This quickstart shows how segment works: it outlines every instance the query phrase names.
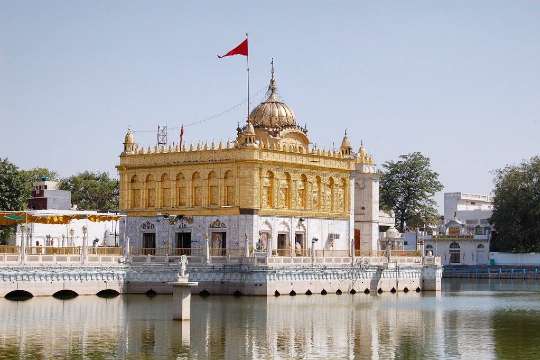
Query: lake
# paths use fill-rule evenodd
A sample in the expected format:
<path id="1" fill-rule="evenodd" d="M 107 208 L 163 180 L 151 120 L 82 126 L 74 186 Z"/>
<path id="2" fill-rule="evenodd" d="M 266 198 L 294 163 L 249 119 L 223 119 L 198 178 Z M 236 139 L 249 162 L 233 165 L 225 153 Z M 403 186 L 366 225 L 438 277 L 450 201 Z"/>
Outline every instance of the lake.
<path id="1" fill-rule="evenodd" d="M 337 295 L 285 296 L 267 298 L 218 296 L 201 297 L 197 295 L 192 297 L 192 320 L 188 322 L 171 321 L 171 296 L 161 295 L 150 298 L 145 295 L 124 295 L 109 299 L 86 295 L 63 301 L 48 296 L 19 302 L 0 299 L 0 359 L 36 358 L 101 359 L 127 358 L 132 359 L 281 359 L 294 358 L 325 359 L 416 359 L 529 359 L 540 358 L 540 282 L 515 280 L 511 281 L 444 279 L 442 293 L 410 293 L 367 295 L 362 293 Z"/>

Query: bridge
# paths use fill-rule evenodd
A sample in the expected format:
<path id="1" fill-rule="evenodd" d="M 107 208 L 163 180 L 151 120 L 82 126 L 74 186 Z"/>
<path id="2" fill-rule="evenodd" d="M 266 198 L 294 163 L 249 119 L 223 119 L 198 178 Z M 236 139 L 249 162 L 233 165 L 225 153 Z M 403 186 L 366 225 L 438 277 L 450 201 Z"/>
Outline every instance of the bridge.
<path id="1" fill-rule="evenodd" d="M 2 247 L 0 251 L 0 296 L 9 297 L 16 295 L 27 296 L 107 295 L 125 293 L 171 293 L 172 289 L 168 283 L 175 280 L 179 267 L 180 254 L 188 254 L 189 280 L 199 282 L 192 292 L 206 294 L 259 295 L 268 296 L 284 295 L 370 292 L 375 293 L 404 291 L 439 290 L 442 273 L 440 258 L 416 256 L 413 252 L 399 252 L 378 256 L 361 257 L 349 256 L 338 252 L 314 253 L 309 256 L 286 256 L 250 253 L 236 250 L 210 251 L 212 249 L 177 249 L 173 251 L 158 249 L 151 251 L 138 249 L 106 248 L 60 248 L 20 249 L 16 247 Z"/>

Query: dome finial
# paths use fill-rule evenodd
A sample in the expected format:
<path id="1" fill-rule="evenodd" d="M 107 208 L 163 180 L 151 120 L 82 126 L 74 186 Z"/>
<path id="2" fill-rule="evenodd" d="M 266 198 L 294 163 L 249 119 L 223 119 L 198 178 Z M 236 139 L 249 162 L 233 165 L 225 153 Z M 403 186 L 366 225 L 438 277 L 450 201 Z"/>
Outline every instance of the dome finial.
<path id="1" fill-rule="evenodd" d="M 274 59 L 275 58 L 272 58 L 271 63 L 271 77 L 267 95 L 269 97 L 271 97 L 276 94 L 277 88 L 275 78 Z"/>

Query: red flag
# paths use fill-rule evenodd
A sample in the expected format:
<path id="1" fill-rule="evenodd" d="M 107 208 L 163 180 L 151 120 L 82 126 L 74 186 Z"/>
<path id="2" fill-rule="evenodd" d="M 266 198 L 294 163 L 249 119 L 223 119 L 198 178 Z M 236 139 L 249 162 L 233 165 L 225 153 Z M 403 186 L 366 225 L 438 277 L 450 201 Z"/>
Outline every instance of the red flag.
<path id="1" fill-rule="evenodd" d="M 227 53 L 221 56 L 219 54 L 217 58 L 221 58 L 229 56 L 238 55 L 248 56 L 248 39 L 246 38 L 245 40 L 233 49 L 231 50 Z"/>

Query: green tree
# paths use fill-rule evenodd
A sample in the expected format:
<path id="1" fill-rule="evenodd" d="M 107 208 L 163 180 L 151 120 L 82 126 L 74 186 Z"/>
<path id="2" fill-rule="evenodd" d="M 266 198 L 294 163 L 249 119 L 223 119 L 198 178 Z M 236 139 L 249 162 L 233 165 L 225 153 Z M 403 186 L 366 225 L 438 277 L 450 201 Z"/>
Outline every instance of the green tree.
<path id="1" fill-rule="evenodd" d="M 55 181 L 59 180 L 58 175 L 56 172 L 46 168 L 34 168 L 27 170 L 21 170 L 20 174 L 24 182 L 24 190 L 23 195 L 26 202 L 31 196 L 32 189 L 35 182 L 41 181 L 43 178 L 47 178 L 48 180 Z"/>
<path id="2" fill-rule="evenodd" d="M 495 233 L 491 243 L 493 251 L 535 252 L 540 251 L 540 157 L 536 156 L 516 166 L 507 166 L 496 171 L 495 180 L 494 203 L 494 210 L 490 222 L 494 225 Z"/>
<path id="3" fill-rule="evenodd" d="M 0 159 L 0 210 L 11 211 L 20 210 L 25 207 L 24 190 L 24 181 L 17 166 L 10 162 L 6 159 Z"/>
<path id="4" fill-rule="evenodd" d="M 108 173 L 102 172 L 103 173 L 86 171 L 62 180 L 60 186 L 61 189 L 71 191 L 72 203 L 77 205 L 78 209 L 83 210 L 114 211 L 118 209 L 119 192 L 118 181 L 110 177 Z"/>
<path id="5" fill-rule="evenodd" d="M 435 222 L 438 216 L 433 197 L 435 193 L 442 190 L 443 186 L 438 179 L 438 174 L 431 169 L 431 164 L 430 159 L 418 152 L 400 156 L 398 161 L 389 161 L 383 164 L 383 168 L 380 181 L 380 197 L 381 207 L 385 210 L 393 210 L 396 218 L 396 225 L 402 233 L 406 227 L 413 229 L 417 228 L 425 224 L 431 224 Z"/>

